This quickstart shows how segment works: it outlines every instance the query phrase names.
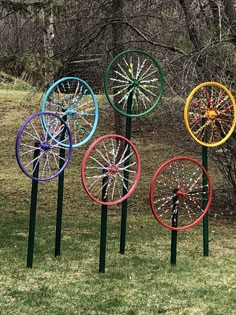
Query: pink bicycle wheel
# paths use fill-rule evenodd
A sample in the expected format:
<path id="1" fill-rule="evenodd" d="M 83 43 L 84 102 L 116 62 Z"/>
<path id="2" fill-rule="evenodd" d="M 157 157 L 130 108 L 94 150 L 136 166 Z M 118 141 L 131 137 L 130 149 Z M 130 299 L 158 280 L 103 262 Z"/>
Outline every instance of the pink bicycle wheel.
<path id="1" fill-rule="evenodd" d="M 97 139 L 89 148 L 85 154 L 82 162 L 81 171 L 82 182 L 85 190 L 92 199 L 101 204 L 110 205 L 118 204 L 130 196 L 134 190 L 139 180 L 141 168 L 140 158 L 136 149 L 132 142 L 123 136 L 114 134 L 108 134 Z"/>
<path id="2" fill-rule="evenodd" d="M 174 230 L 184 230 L 192 227 L 201 221 L 208 210 L 210 206 L 212 198 L 212 184 L 208 173 L 204 167 L 197 161 L 191 158 L 181 156 L 170 159 L 158 168 L 152 180 L 150 187 L 150 203 L 153 214 L 159 223 L 168 228 Z M 178 226 L 173 228 L 172 223 L 173 209 L 174 207 L 178 215 Z M 173 202 L 175 202 L 175 206 L 173 207 Z"/>

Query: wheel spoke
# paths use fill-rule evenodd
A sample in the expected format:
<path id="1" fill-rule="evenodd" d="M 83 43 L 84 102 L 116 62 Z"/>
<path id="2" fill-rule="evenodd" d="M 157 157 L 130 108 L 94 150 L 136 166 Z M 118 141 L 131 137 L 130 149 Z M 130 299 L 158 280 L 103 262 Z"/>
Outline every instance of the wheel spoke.
<path id="1" fill-rule="evenodd" d="M 202 145 L 211 146 L 216 146 L 225 142 L 230 136 L 234 130 L 236 125 L 235 116 L 236 110 L 235 99 L 229 90 L 221 84 L 216 82 L 207 82 L 199 85 L 192 91 L 187 99 L 184 111 L 184 117 L 187 128 L 193 138 Z"/>
<path id="2" fill-rule="evenodd" d="M 115 57 L 109 66 L 105 75 L 105 91 L 109 102 L 120 114 L 127 116 L 141 116 L 146 114 L 154 108 L 158 103 L 163 92 L 164 82 L 161 68 L 155 59 L 145 52 L 133 50 L 124 52 Z M 129 97 L 131 97 L 130 101 L 131 103 L 131 110 L 127 111 Z M 112 92 L 110 98 L 109 94 L 110 90 Z"/>
<path id="3" fill-rule="evenodd" d="M 57 176 L 62 172 L 69 162 L 72 151 L 72 140 L 69 128 L 61 118 L 54 113 L 40 112 L 32 115 L 27 119 L 18 132 L 16 142 L 16 155 L 17 161 L 23 173 L 32 179 L 40 181 L 47 181 Z M 60 156 L 60 150 L 62 147 L 65 151 L 65 158 Z M 60 169 L 59 160 L 63 161 L 63 165 Z M 68 145 L 67 149 L 62 146 L 63 142 Z M 47 121 L 47 127 L 42 123 Z"/>
<path id="4" fill-rule="evenodd" d="M 42 159 L 41 158 L 44 154 L 44 152 L 41 152 L 39 156 L 38 156 L 32 160 L 26 165 L 25 166 L 26 169 L 28 169 L 30 165 L 31 166 L 35 161 Z"/>
<path id="5" fill-rule="evenodd" d="M 37 157 L 39 158 L 36 158 L 34 162 L 35 162 L 32 172 L 33 175 L 35 171 L 38 166 L 40 160 L 40 156 Z M 27 168 L 27 167 L 26 166 L 26 168 Z"/>
<path id="6" fill-rule="evenodd" d="M 143 84 L 144 83 L 150 83 L 150 82 L 152 83 L 160 80 L 157 78 L 155 78 L 147 80 L 146 79 L 154 74 L 155 74 L 159 71 L 157 70 L 155 70 L 151 72 L 145 76 L 142 76 L 141 80 L 139 81 Z"/>
<path id="7" fill-rule="evenodd" d="M 106 159 L 102 152 L 98 149 L 96 149 L 96 152 L 100 153 L 99 154 L 108 165 L 110 165 L 110 163 L 109 159 Z"/>
<path id="8" fill-rule="evenodd" d="M 201 101 L 193 100 L 192 103 L 194 105 L 199 109 L 205 111 L 207 110 L 207 106 L 203 103 Z"/>
<path id="9" fill-rule="evenodd" d="M 127 84 L 128 83 L 130 79 L 129 78 L 128 76 L 123 74 L 116 70 L 113 72 L 115 73 L 122 78 L 127 80 Z"/>
<path id="10" fill-rule="evenodd" d="M 140 85 L 140 89 L 142 89 L 153 96 L 156 97 L 156 94 L 151 91 L 147 88 L 145 87 L 147 86 Z"/>
<path id="11" fill-rule="evenodd" d="M 24 130 L 23 132 L 27 135 L 33 139 L 37 141 L 41 141 L 40 138 L 37 137 L 29 133 L 28 131 Z"/>
<path id="12" fill-rule="evenodd" d="M 121 66 L 119 63 L 117 64 L 123 74 L 125 78 L 129 81 L 130 79 L 126 72 Z"/>
<path id="13" fill-rule="evenodd" d="M 98 107 L 95 95 L 92 90 L 86 82 L 76 77 L 66 77 L 55 82 L 46 92 L 42 104 L 42 111 L 52 110 L 57 109 L 57 114 L 61 115 L 62 119 L 64 116 L 68 125 L 73 133 L 73 147 L 79 147 L 88 141 L 96 130 L 98 119 Z M 49 123 L 44 120 L 45 129 Z M 68 147 L 69 144 L 63 143 L 63 146 Z"/>
<path id="14" fill-rule="evenodd" d="M 99 203 L 112 205 L 120 202 L 128 197 L 134 189 L 140 176 L 140 160 L 136 150 L 132 143 L 124 137 L 119 135 L 108 135 L 101 137 L 90 146 L 83 159 L 81 168 L 82 182 L 86 191 L 90 196 L 92 198 Z M 92 180 L 92 187 L 91 184 L 91 178 Z M 103 191 L 103 197 L 101 194 Z M 105 170 L 105 175 L 103 174 Z"/>
<path id="15" fill-rule="evenodd" d="M 152 67 L 152 65 L 151 63 L 145 71 L 144 71 L 139 79 L 139 81 L 141 81 L 147 77 L 145 77 L 146 75 Z"/>

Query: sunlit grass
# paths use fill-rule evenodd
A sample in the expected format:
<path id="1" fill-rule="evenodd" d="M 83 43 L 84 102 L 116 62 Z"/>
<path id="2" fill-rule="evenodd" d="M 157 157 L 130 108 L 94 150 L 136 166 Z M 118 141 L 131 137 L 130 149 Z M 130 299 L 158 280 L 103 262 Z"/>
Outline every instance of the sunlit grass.
<path id="1" fill-rule="evenodd" d="M 150 215 L 130 215 L 128 219 L 127 240 L 125 255 L 119 255 L 119 236 L 120 218 L 119 211 L 110 209 L 108 220 L 108 230 L 106 264 L 106 273 L 98 273 L 100 217 L 98 207 L 94 206 L 90 214 L 81 213 L 71 217 L 64 215 L 61 258 L 54 258 L 54 218 L 39 215 L 37 223 L 33 269 L 26 269 L 27 237 L 27 216 L 18 216 L 1 222 L 1 260 L 2 271 L 0 279 L 1 285 L 1 296 L 0 301 L 3 314 L 8 312 L 12 314 L 30 314 L 34 311 L 40 314 L 156 314 L 160 313 L 173 314 L 234 314 L 232 308 L 235 302 L 235 258 L 236 240 L 231 226 L 225 227 L 218 224 L 211 224 L 210 233 L 210 257 L 202 257 L 202 243 L 201 226 L 178 234 L 177 266 L 170 266 L 170 232 L 157 224 Z"/>

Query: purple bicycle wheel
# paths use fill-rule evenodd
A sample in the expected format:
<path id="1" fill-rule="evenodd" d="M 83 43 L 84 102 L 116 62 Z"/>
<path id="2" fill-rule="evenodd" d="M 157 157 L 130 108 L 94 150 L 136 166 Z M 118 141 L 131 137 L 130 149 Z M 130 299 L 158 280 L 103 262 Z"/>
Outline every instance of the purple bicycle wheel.
<path id="1" fill-rule="evenodd" d="M 23 124 L 18 131 L 16 139 L 16 158 L 19 166 L 25 175 L 34 180 L 41 181 L 48 181 L 56 177 L 63 171 L 70 161 L 72 153 L 72 136 L 69 128 L 63 119 L 56 114 L 45 112 L 37 112 L 30 116 Z M 47 121 L 47 128 L 44 127 L 43 121 Z M 67 146 L 65 149 L 65 143 Z"/>

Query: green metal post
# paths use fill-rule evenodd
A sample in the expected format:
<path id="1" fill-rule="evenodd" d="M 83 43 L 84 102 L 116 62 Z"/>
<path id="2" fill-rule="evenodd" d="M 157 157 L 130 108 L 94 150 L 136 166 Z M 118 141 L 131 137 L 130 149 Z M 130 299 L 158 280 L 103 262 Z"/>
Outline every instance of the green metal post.
<path id="1" fill-rule="evenodd" d="M 61 237 L 62 217 L 63 200 L 64 188 L 64 170 L 60 173 L 58 181 L 58 190 L 57 209 L 56 225 L 55 248 L 55 257 L 59 257 L 61 254 Z M 65 150 L 66 149 L 62 148 L 60 150 L 60 156 L 61 158 L 59 164 L 60 169 L 62 168 L 64 164 L 65 154 Z"/>
<path id="2" fill-rule="evenodd" d="M 102 204 L 101 213 L 101 226 L 100 243 L 100 247 L 99 266 L 99 272 L 105 272 L 105 264 L 106 248 L 107 228 L 107 205 Z M 102 199 L 105 203 L 107 199 L 106 195 L 107 183 L 107 176 L 103 177 L 102 184 L 103 189 L 102 190 Z M 103 173 L 107 172 L 105 171 L 107 170 L 103 170 Z"/>
<path id="3" fill-rule="evenodd" d="M 64 188 L 64 170 L 60 173 L 58 181 L 58 189 L 57 208 L 56 226 L 55 239 L 55 257 L 59 257 L 61 254 L 61 237 L 62 217 L 63 202 Z M 65 148 L 61 146 L 59 154 L 60 156 L 59 166 L 60 170 L 62 168 L 65 162 Z M 60 141 L 64 141 L 66 129 L 64 128 L 60 138 Z M 62 118 L 66 121 L 66 115 Z"/>
<path id="4" fill-rule="evenodd" d="M 203 255 L 205 256 L 209 256 L 209 240 L 208 221 L 208 214 L 207 212 L 203 219 Z M 203 204 L 202 206 L 204 210 L 205 208 L 207 203 L 208 197 L 208 191 L 207 182 L 208 184 L 207 178 L 205 173 L 203 173 Z M 206 168 L 204 169 L 208 170 L 208 149 L 206 146 L 202 146 L 202 165 Z"/>
<path id="5" fill-rule="evenodd" d="M 177 247 L 177 230 L 172 230 L 171 233 L 171 265 L 176 265 Z M 178 225 L 178 214 L 177 207 L 178 197 L 176 194 L 173 199 L 172 217 L 172 227 L 177 227 Z"/>
<path id="6" fill-rule="evenodd" d="M 33 179 L 32 181 L 31 196 L 31 205 L 30 209 L 29 228 L 28 243 L 27 262 L 27 266 L 28 268 L 32 268 L 33 262 L 34 242 L 35 234 L 36 211 L 37 207 L 37 201 L 38 185 L 38 181 Z M 34 151 L 34 155 L 33 157 L 34 161 L 33 164 L 33 168 L 34 172 L 33 173 L 33 177 L 38 178 L 39 168 L 39 162 L 37 158 L 39 157 L 40 151 L 39 149 L 38 149 Z M 39 146 L 39 142 L 35 142 L 35 147 Z"/>
<path id="7" fill-rule="evenodd" d="M 120 254 L 124 254 L 125 252 L 126 231 L 127 213 L 128 199 L 125 199 L 122 203 L 121 225 L 120 242 Z M 129 141 L 131 138 L 131 117 L 127 115 L 126 122 L 126 137 Z M 128 180 L 129 174 L 127 170 L 124 170 L 124 182 L 126 186 L 125 188 L 123 185 L 123 197 L 126 193 L 127 195 L 128 184 Z M 129 95 L 127 102 L 127 113 L 131 115 L 133 94 L 132 91 Z M 129 164 L 129 159 L 125 159 L 124 167 L 128 166 Z M 129 148 L 126 152 L 125 157 L 127 157 L 130 153 Z"/>

